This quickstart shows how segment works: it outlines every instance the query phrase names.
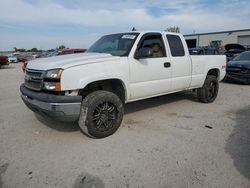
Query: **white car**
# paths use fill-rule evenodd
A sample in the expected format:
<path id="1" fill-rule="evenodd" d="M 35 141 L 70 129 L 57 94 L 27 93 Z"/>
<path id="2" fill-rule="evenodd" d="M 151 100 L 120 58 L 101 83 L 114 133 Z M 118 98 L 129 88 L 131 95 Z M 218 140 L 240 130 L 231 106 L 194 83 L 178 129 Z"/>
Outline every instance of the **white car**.
<path id="1" fill-rule="evenodd" d="M 13 55 L 9 55 L 8 57 L 8 61 L 11 63 L 17 63 L 18 61 L 17 57 Z"/>
<path id="2" fill-rule="evenodd" d="M 86 53 L 80 54 L 76 54 L 33 60 L 28 64 L 24 84 L 20 86 L 22 100 L 31 110 L 44 116 L 56 119 L 70 121 L 78 121 L 80 129 L 91 137 L 100 138 L 108 136 L 114 133 L 119 127 L 122 122 L 125 104 L 131 102 L 156 96 L 164 95 L 185 90 L 196 89 L 199 100 L 204 103 L 208 103 L 212 102 L 216 99 L 219 88 L 219 81 L 225 77 L 226 59 L 225 55 L 212 55 L 190 56 L 184 37 L 180 34 L 167 32 L 153 31 L 133 31 L 135 32 L 121 33 L 108 35 L 101 38 L 88 49 Z"/>

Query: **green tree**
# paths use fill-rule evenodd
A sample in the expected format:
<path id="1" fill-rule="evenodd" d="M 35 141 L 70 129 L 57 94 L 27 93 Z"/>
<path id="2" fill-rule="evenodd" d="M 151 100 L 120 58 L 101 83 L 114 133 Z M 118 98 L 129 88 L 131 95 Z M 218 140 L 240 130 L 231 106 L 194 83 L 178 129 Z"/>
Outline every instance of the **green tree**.
<path id="1" fill-rule="evenodd" d="M 38 52 L 40 51 L 36 48 L 33 48 L 26 51 L 30 52 Z"/>
<path id="2" fill-rule="evenodd" d="M 166 31 L 171 32 L 180 33 L 180 28 L 177 26 L 172 26 L 174 27 L 170 27 L 165 30 Z"/>
<path id="3" fill-rule="evenodd" d="M 65 45 L 61 45 L 56 48 L 57 50 L 61 50 L 66 48 Z"/>
<path id="4" fill-rule="evenodd" d="M 27 51 L 23 48 L 17 49 L 19 48 L 14 47 L 15 52 L 24 52 Z"/>

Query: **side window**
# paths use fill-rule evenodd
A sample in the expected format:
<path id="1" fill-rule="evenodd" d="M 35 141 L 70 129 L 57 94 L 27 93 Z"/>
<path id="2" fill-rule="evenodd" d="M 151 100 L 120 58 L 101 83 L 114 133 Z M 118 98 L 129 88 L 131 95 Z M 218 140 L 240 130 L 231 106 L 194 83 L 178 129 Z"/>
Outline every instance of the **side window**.
<path id="1" fill-rule="evenodd" d="M 155 58 L 166 57 L 166 53 L 164 43 L 161 34 L 151 34 L 153 35 L 148 34 L 144 37 L 142 37 L 142 41 L 140 41 L 139 46 L 137 50 L 137 51 L 142 48 L 151 48 L 153 52 L 153 54 L 151 58 Z"/>
<path id="2" fill-rule="evenodd" d="M 181 40 L 179 36 L 175 35 L 166 35 L 166 37 L 167 37 L 170 48 L 171 53 L 173 57 L 185 56 L 185 53 L 183 45 Z"/>

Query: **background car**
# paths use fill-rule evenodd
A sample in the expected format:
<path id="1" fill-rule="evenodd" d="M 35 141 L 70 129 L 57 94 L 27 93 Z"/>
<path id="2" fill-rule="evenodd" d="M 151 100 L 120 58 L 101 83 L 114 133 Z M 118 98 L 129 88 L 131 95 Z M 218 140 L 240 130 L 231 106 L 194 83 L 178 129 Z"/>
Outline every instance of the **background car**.
<path id="1" fill-rule="evenodd" d="M 17 57 L 13 55 L 9 55 L 8 57 L 8 61 L 11 63 L 18 63 L 18 61 Z"/>
<path id="2" fill-rule="evenodd" d="M 9 65 L 8 56 L 0 56 L 0 69 L 2 66 Z"/>
<path id="3" fill-rule="evenodd" d="M 23 62 L 22 69 L 24 73 L 26 68 L 26 67 L 29 61 L 33 60 L 34 58 L 35 60 L 35 57 L 31 55 L 27 55 L 20 57 L 20 61 Z"/>
<path id="4" fill-rule="evenodd" d="M 83 53 L 87 50 L 85 49 L 65 49 L 58 51 L 58 55 L 63 55 L 77 53 Z"/>
<path id="5" fill-rule="evenodd" d="M 215 48 L 205 47 L 201 47 L 199 48 L 189 48 L 189 51 L 190 55 L 217 55 L 219 54 L 217 49 Z"/>
<path id="6" fill-rule="evenodd" d="M 229 61 L 226 70 L 226 80 L 230 80 L 229 79 L 240 82 L 246 84 L 250 84 L 250 51 L 245 51 L 247 52 L 243 52 L 237 56 L 231 61 Z"/>
<path id="7" fill-rule="evenodd" d="M 36 58 L 32 55 L 28 54 L 21 54 L 17 56 L 18 61 L 21 62 L 25 62 Z"/>
<path id="8" fill-rule="evenodd" d="M 226 50 L 224 54 L 226 55 L 227 59 L 227 61 L 229 61 L 233 59 L 239 54 L 247 50 L 246 49 L 244 46 L 243 46 L 239 44 L 232 44 L 234 43 L 225 45 L 225 50 Z"/>
<path id="9" fill-rule="evenodd" d="M 46 56 L 46 57 L 50 57 L 57 56 L 58 55 L 58 51 L 54 50 L 56 51 L 50 51 Z"/>
<path id="10" fill-rule="evenodd" d="M 44 53 L 44 55 L 39 57 L 38 55 L 39 58 L 46 57 L 51 57 L 60 55 L 64 55 L 76 53 L 83 53 L 88 49 L 64 49 L 59 51 L 54 50 L 56 51 L 52 51 L 45 55 Z M 29 61 L 33 59 L 28 59 L 25 61 L 23 61 L 23 64 L 22 69 L 24 73 L 26 68 L 26 67 Z"/>

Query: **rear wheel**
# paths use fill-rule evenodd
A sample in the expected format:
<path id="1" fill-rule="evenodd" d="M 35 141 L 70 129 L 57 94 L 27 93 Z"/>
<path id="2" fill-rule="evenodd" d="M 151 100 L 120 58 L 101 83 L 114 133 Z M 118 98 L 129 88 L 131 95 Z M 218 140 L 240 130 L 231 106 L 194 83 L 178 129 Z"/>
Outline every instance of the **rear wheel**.
<path id="1" fill-rule="evenodd" d="M 96 91 L 86 96 L 82 102 L 80 117 L 78 123 L 81 130 L 86 134 L 91 137 L 97 138 L 101 138 L 106 137 L 113 134 L 119 127 L 121 123 L 123 117 L 124 109 L 123 104 L 119 97 L 112 92 L 104 91 Z"/>
<path id="2" fill-rule="evenodd" d="M 213 102 L 216 98 L 218 94 L 219 86 L 218 80 L 215 76 L 211 75 L 207 75 L 206 79 L 202 88 L 197 89 L 197 93 L 199 101 L 205 103 L 209 103 Z"/>

